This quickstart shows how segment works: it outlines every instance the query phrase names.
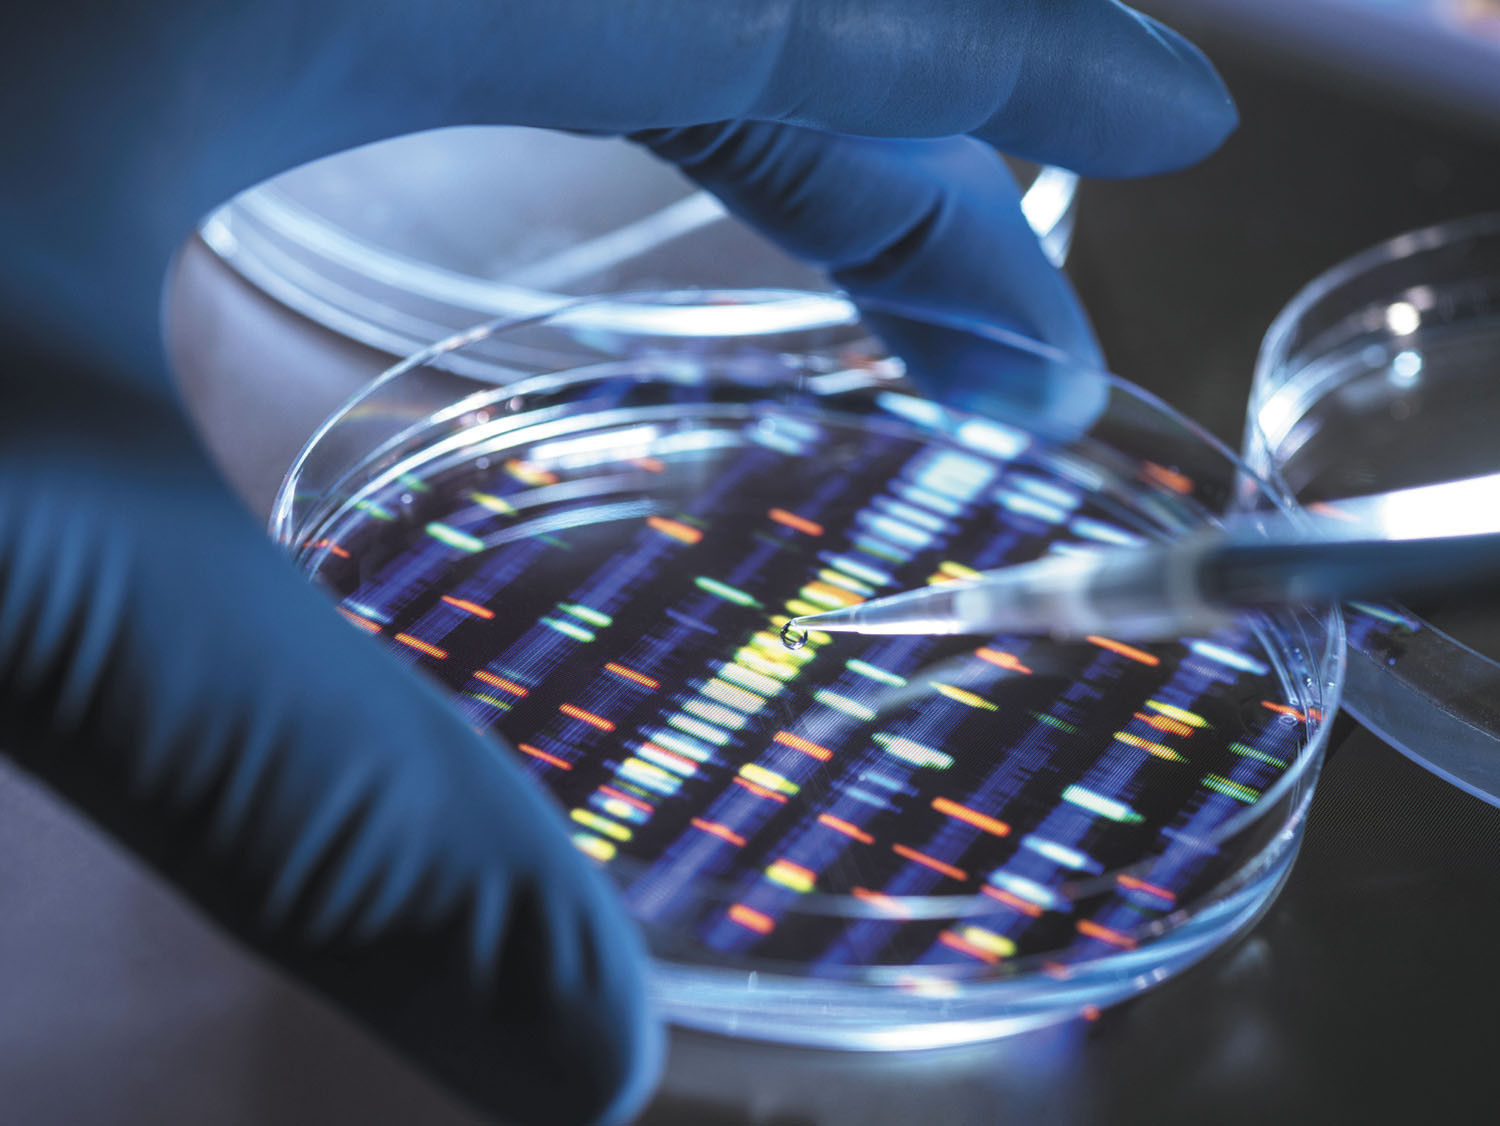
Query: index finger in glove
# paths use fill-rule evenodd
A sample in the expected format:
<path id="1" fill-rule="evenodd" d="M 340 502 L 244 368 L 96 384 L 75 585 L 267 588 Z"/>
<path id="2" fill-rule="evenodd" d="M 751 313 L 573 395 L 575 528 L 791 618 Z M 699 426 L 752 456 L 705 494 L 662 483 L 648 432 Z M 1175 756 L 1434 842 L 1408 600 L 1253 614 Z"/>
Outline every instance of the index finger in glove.
<path id="1" fill-rule="evenodd" d="M 1071 434 L 1089 425 L 1102 405 L 1103 384 L 1094 373 L 1102 361 L 1089 323 L 1068 282 L 1047 258 L 1021 207 L 1021 195 L 1001 156 L 972 138 L 902 141 L 850 137 L 763 123 L 724 124 L 635 134 L 637 139 L 720 197 L 731 211 L 795 254 L 822 267 L 857 301 L 926 392 L 955 405 L 995 414 L 1019 414 Z M 983 330 L 998 326 L 1047 345 L 1066 355 L 1025 353 L 969 331 L 949 332 L 927 321 Z M 915 314 L 917 319 L 890 316 L 893 311 Z"/>

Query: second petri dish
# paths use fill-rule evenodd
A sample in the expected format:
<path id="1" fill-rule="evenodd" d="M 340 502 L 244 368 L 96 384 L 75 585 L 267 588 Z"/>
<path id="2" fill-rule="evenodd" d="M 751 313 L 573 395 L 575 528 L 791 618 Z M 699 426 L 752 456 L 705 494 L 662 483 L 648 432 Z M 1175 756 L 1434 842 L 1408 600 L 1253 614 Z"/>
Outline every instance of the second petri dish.
<path id="1" fill-rule="evenodd" d="M 1500 396 L 1495 395 L 1495 356 L 1500 350 L 1500 216 L 1490 213 L 1404 234 L 1339 264 L 1308 284 L 1279 315 L 1263 342 L 1251 395 L 1244 445 L 1247 462 L 1312 510 L 1350 497 L 1452 481 L 1489 482 L 1500 468 L 1494 436 L 1500 425 Z M 1438 589 L 1411 605 L 1352 603 L 1347 607 L 1350 651 L 1348 708 L 1359 720 L 1408 756 L 1484 801 L 1500 804 L 1500 611 L 1492 598 L 1452 597 Z M 1472 530 L 1495 526 L 1493 497 L 1471 490 L 1464 497 L 1430 498 L 1404 534 L 1438 534 L 1459 522 Z"/>
<path id="2" fill-rule="evenodd" d="M 447 687 L 473 727 L 499 735 L 568 812 L 578 847 L 610 870 L 656 953 L 661 998 L 674 1020 L 722 1032 L 845 1047 L 909 1047 L 974 1040 L 1078 1013 L 1158 981 L 1244 928 L 1269 901 L 1294 856 L 1340 674 L 1341 626 L 1332 610 L 1244 619 L 1222 634 L 1145 647 L 1097 636 L 1079 644 L 1021 637 L 869 639 L 818 635 L 794 653 L 776 635 L 787 617 L 1039 556 L 1172 535 L 1260 492 L 1223 450 L 1146 397 L 1107 380 L 1090 434 L 962 415 L 912 395 L 878 345 L 854 320 L 812 334 L 779 330 L 796 295 L 732 294 L 589 303 L 555 317 L 475 333 L 406 365 L 331 421 L 286 482 L 275 529 L 350 619 Z M 1020 362 L 1006 342 L 972 336 L 996 364 Z M 599 332 L 609 311 L 624 310 L 616 332 Z"/>

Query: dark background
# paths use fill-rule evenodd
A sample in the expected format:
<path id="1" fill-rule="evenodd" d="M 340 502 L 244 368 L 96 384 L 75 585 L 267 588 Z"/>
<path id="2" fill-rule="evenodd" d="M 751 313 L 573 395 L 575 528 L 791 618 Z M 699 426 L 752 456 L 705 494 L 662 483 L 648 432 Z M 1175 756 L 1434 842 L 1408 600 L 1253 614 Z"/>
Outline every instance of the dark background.
<path id="1" fill-rule="evenodd" d="M 1494 1121 L 1500 1083 L 1500 813 L 1428 775 L 1346 720 L 1339 723 L 1300 860 L 1282 897 L 1249 936 L 1178 979 L 1089 1023 L 1081 1021 L 991 1045 L 914 1055 L 839 1055 L 675 1035 L 667 1078 L 646 1122 L 802 1126 L 818 1123 L 1190 1122 Z M 1500 111 L 1421 96 L 1373 70 L 1312 64 L 1309 55 L 1207 17 L 1183 16 L 1178 2 L 1172 20 L 1218 62 L 1241 106 L 1243 128 L 1219 155 L 1192 171 L 1142 182 L 1085 184 L 1071 269 L 1116 371 L 1159 392 L 1236 446 L 1256 349 L 1275 312 L 1307 279 L 1351 253 L 1406 229 L 1500 206 Z M 34 786 L 0 764 L 0 1123 L 473 1123 L 467 1113 L 339 1018 L 224 942 L 162 888 Z M 225 275 L 213 282 L 251 306 L 240 314 L 288 336 L 311 331 Z M 343 391 L 304 383 L 297 393 L 312 418 L 331 407 Z"/>

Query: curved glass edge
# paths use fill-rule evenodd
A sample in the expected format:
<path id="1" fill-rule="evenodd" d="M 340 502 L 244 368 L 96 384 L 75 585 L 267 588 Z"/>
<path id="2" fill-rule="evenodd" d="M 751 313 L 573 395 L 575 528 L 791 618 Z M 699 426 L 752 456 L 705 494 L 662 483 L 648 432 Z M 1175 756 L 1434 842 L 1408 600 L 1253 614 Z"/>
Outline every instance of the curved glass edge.
<path id="1" fill-rule="evenodd" d="M 439 386 L 422 390 L 420 416 L 410 420 L 397 411 L 399 425 L 382 446 L 396 457 L 380 463 L 382 482 L 403 472 L 402 453 L 431 447 L 434 421 L 440 433 L 464 427 L 476 408 L 527 388 L 547 388 L 550 375 L 497 386 L 494 370 L 456 375 L 450 363 L 453 353 L 500 335 L 554 325 L 578 314 L 578 324 L 595 324 L 594 305 L 612 305 L 614 324 L 644 326 L 647 335 L 661 321 L 656 313 L 635 323 L 618 310 L 659 304 L 681 316 L 680 328 L 707 310 L 700 326 L 720 331 L 696 338 L 742 343 L 748 334 L 734 329 L 762 325 L 775 332 L 786 322 L 775 312 L 779 306 L 828 296 L 765 290 L 625 295 L 582 300 L 555 314 L 490 322 L 427 349 L 389 370 L 333 414 L 310 440 L 288 474 L 273 509 L 272 533 L 296 555 L 299 546 L 315 542 L 320 521 L 369 484 L 354 482 L 350 476 L 375 459 L 369 446 L 354 442 L 334 451 L 334 464 L 316 466 L 329 435 L 344 423 L 359 423 L 361 414 L 405 377 L 424 377 L 436 369 Z M 1325 749 L 1328 730 L 1342 690 L 1345 669 L 1343 621 L 1336 608 L 1328 608 L 1312 623 L 1305 612 L 1290 611 L 1278 624 L 1278 634 L 1299 657 L 1298 683 L 1287 686 L 1311 719 L 1308 742 L 1298 762 L 1256 802 L 1201 843 L 1207 848 L 1221 847 L 1287 805 L 1304 808 Z M 1219 499 L 1244 505 L 1248 496 L 1279 512 L 1288 506 L 1283 486 L 1261 486 L 1248 466 L 1218 440 L 1150 394 L 1108 373 L 1089 371 L 1088 376 L 1108 387 L 1111 410 L 1150 427 L 1149 440 L 1158 441 L 1167 426 L 1191 449 L 1218 460 L 1219 473 L 1232 475 L 1236 495 Z M 1077 366 L 1056 350 L 1001 328 L 885 307 L 881 312 L 912 317 L 979 337 L 1001 347 Z M 980 896 L 954 896 L 937 903 L 923 896 L 922 917 L 958 917 L 985 903 Z M 845 349 L 852 340 L 877 344 L 860 328 L 854 308 L 846 303 L 838 339 Z M 1179 912 L 1146 923 L 1140 933 L 1154 943 L 1184 922 Z M 864 380 L 890 379 L 899 371 L 858 368 L 838 374 Z M 1069 888 L 1072 893 L 1097 894 L 1096 880 Z M 740 318 L 724 315 L 736 300 L 745 304 Z M 815 911 L 819 900 L 811 896 L 803 911 Z M 428 413 L 437 404 L 423 396 L 435 395 L 443 409 Z M 1150 857 L 1123 872 L 1150 866 Z M 676 333 L 672 345 L 687 338 Z M 1104 882 L 1122 873 L 1109 872 Z M 836 913 L 849 913 L 841 903 Z"/>
<path id="2" fill-rule="evenodd" d="M 916 1051 L 958 1046 L 1048 1027 L 1124 1000 L 1179 975 L 1249 929 L 1265 914 L 1290 875 L 1306 821 L 1300 815 L 1250 877 L 1146 948 L 1072 966 L 1064 979 L 1041 975 L 977 985 L 966 979 L 962 989 L 945 990 L 941 981 L 913 984 L 901 1001 L 863 984 L 728 971 L 656 961 L 652 968 L 652 995 L 660 1011 L 672 1023 L 719 1035 L 772 1041 L 814 1048 L 871 1051 Z M 1312 796 L 1310 787 L 1300 808 L 1304 814 Z"/>
<path id="3" fill-rule="evenodd" d="M 998 967 L 924 966 L 906 970 L 852 966 L 843 974 L 811 977 L 787 974 L 777 962 L 745 956 L 725 965 L 675 958 L 671 946 L 658 944 L 650 927 L 644 929 L 654 955 L 658 998 L 674 1021 L 709 1031 L 822 1046 L 870 1049 L 933 1047 L 987 1038 L 1075 1015 L 1081 1005 L 1107 1005 L 1150 987 L 1188 967 L 1254 923 L 1268 907 L 1289 874 L 1301 844 L 1315 789 L 1316 777 L 1302 772 L 1287 799 L 1290 808 L 1283 823 L 1206 899 L 1168 913 L 1129 933 L 1136 945 L 1069 961 L 1067 949 L 1008 960 Z M 1319 765 L 1326 746 L 1326 724 L 1311 752 Z M 921 1026 L 903 1024 L 902 1008 Z M 753 1002 L 753 1016 L 747 1024 L 745 1007 Z M 891 1002 L 892 995 L 907 995 L 911 1000 Z"/>
<path id="4" fill-rule="evenodd" d="M 1500 805 L 1500 758 L 1494 731 L 1460 711 L 1462 700 L 1493 685 L 1460 685 L 1452 690 L 1453 702 L 1435 698 L 1426 682 L 1418 683 L 1363 650 L 1350 649 L 1346 679 L 1346 710 L 1376 735 L 1437 776 L 1490 805 Z M 1421 638 L 1434 651 L 1427 660 L 1441 665 L 1459 643 L 1429 626 Z M 1455 671 L 1449 670 L 1447 679 L 1451 682 Z"/>
<path id="5" fill-rule="evenodd" d="M 614 335 L 736 341 L 820 330 L 837 335 L 858 325 L 859 313 L 851 301 L 836 295 L 767 289 L 724 291 L 688 290 L 572 300 L 541 312 L 490 320 L 427 346 L 378 375 L 319 425 L 294 459 L 271 507 L 270 528 L 274 539 L 287 546 L 297 541 L 297 528 L 315 518 L 309 508 L 335 492 L 355 466 L 405 444 L 435 421 L 443 421 L 463 412 L 469 396 L 462 393 L 463 382 L 477 394 L 536 373 L 537 351 L 530 348 L 513 357 L 504 351 L 476 362 L 464 362 L 461 352 L 477 344 L 577 317 L 582 336 L 565 352 L 550 347 L 543 359 L 554 366 L 585 365 L 609 356 L 609 338 Z M 355 449 L 329 451 L 329 437 L 341 426 L 356 418 L 399 380 L 432 367 L 459 379 L 415 396 L 432 408 L 404 407 L 369 429 Z"/>
<path id="6" fill-rule="evenodd" d="M 344 336 L 396 356 L 407 355 L 475 322 L 489 318 L 513 319 L 542 315 L 568 305 L 575 298 L 532 286 L 466 274 L 376 244 L 349 231 L 303 204 L 274 180 L 253 188 L 215 210 L 200 224 L 199 235 L 211 251 L 239 275 L 278 302 Z M 1051 263 L 1061 267 L 1070 251 L 1076 213 L 1078 175 L 1058 167 L 1042 166 L 1022 194 L 1021 209 Z M 656 213 L 628 225 L 629 230 L 663 227 L 653 238 L 678 239 L 732 219 L 713 195 L 702 190 L 689 193 Z M 634 248 L 633 254 L 649 253 L 657 241 Z M 669 278 L 669 284 L 692 284 L 693 277 Z M 807 285 L 817 281 L 809 269 Z"/>
<path id="7" fill-rule="evenodd" d="M 1477 652 L 1403 607 L 1391 608 L 1419 631 L 1404 638 L 1399 662 L 1383 651 L 1388 630 L 1376 627 L 1350 646 L 1343 708 L 1384 741 L 1421 766 L 1482 801 L 1500 807 L 1500 726 L 1488 701 L 1500 684 L 1500 662 Z M 1500 238 L 1500 212 L 1484 213 L 1403 233 L 1343 260 L 1304 286 L 1278 314 L 1263 339 L 1256 362 L 1247 413 L 1243 445 L 1245 461 L 1296 506 L 1296 498 L 1276 453 L 1280 441 L 1316 397 L 1308 388 L 1290 404 L 1282 401 L 1284 390 L 1317 360 L 1319 339 L 1326 339 L 1333 329 L 1302 339 L 1303 322 L 1326 301 L 1365 281 L 1374 272 L 1426 253 Z M 1369 293 L 1369 302 L 1397 300 L 1422 286 L 1414 281 L 1399 293 L 1380 288 Z"/>
<path id="8" fill-rule="evenodd" d="M 1289 355 L 1300 324 L 1311 309 L 1340 289 L 1385 264 L 1409 258 L 1418 253 L 1470 240 L 1500 235 L 1500 212 L 1489 212 L 1437 224 L 1400 234 L 1345 259 L 1311 280 L 1294 295 L 1277 315 L 1263 338 L 1254 374 L 1256 388 L 1274 383 L 1274 373 Z"/>

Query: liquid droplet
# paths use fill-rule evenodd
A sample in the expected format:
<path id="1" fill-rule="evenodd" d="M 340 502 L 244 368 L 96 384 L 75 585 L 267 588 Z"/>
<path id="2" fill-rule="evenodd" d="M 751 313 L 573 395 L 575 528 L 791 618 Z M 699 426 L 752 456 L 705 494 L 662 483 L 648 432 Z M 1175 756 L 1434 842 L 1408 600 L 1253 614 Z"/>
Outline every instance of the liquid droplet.
<path id="1" fill-rule="evenodd" d="M 789 621 L 782 628 L 780 632 L 780 639 L 785 647 L 791 650 L 799 650 L 807 644 L 809 632 L 796 625 L 794 621 Z"/>

